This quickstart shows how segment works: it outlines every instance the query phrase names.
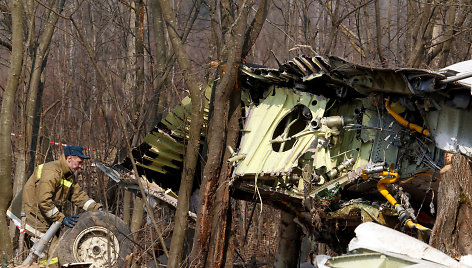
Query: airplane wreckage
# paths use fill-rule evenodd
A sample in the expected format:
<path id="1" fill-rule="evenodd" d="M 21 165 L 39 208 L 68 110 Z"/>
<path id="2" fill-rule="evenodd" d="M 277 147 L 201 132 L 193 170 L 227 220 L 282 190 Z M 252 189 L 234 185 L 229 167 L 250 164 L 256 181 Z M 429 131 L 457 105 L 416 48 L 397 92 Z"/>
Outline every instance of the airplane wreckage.
<path id="1" fill-rule="evenodd" d="M 239 81 L 245 106 L 239 146 L 231 149 L 232 157 L 226 160 L 233 163 L 231 191 L 232 197 L 266 203 L 295 214 L 300 222 L 315 234 L 332 233 L 341 221 L 341 229 L 354 233 L 354 228 L 363 222 L 372 222 L 402 230 L 424 240 L 433 225 L 439 172 L 444 165 L 445 152 L 452 152 L 472 156 L 471 74 L 466 72 L 472 69 L 472 61 L 459 63 L 439 71 L 416 69 L 392 69 L 363 66 L 335 57 L 316 57 L 299 56 L 276 68 L 254 67 L 248 64 L 240 67 Z M 191 100 L 187 97 L 177 106 L 145 137 L 144 142 L 133 150 L 139 173 L 153 182 L 146 192 L 157 199 L 175 207 L 180 178 L 191 104 Z M 131 189 L 137 189 L 136 183 L 123 173 L 132 171 L 131 162 L 127 159 L 117 167 L 98 166 L 115 181 Z M 206 108 L 210 106 L 211 88 L 206 91 Z M 326 224 L 316 223 L 321 220 Z"/>

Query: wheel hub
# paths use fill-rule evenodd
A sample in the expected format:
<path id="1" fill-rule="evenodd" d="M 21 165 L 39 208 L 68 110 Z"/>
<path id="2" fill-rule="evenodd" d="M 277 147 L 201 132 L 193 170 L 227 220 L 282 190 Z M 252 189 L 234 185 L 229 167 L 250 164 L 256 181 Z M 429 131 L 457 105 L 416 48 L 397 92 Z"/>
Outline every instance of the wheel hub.
<path id="1" fill-rule="evenodd" d="M 93 263 L 91 267 L 102 267 L 111 266 L 116 263 L 119 251 L 119 242 L 114 234 L 106 228 L 98 226 L 90 227 L 82 231 L 75 239 L 73 249 L 75 258 L 81 262 L 91 262 Z"/>

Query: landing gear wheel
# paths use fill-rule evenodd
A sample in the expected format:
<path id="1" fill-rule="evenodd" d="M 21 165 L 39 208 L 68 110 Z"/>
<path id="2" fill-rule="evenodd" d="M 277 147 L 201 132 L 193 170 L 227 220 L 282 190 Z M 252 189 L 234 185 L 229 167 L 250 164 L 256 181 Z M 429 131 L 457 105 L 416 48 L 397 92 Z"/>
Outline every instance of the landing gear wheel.
<path id="1" fill-rule="evenodd" d="M 91 267 L 122 267 L 125 258 L 132 250 L 132 243 L 127 237 L 130 233 L 128 226 L 120 219 L 114 215 L 106 212 L 96 211 L 82 213 L 75 227 L 64 232 L 59 241 L 57 252 L 59 259 L 59 263 L 62 265 L 69 263 L 86 262 L 93 263 Z"/>
<path id="2" fill-rule="evenodd" d="M 73 250 L 74 258 L 83 262 L 92 262 L 95 266 L 104 267 L 110 263 L 115 263 L 117 259 L 120 246 L 118 240 L 115 235 L 105 228 L 97 226 L 93 226 L 86 229 L 79 234 L 74 241 Z"/>

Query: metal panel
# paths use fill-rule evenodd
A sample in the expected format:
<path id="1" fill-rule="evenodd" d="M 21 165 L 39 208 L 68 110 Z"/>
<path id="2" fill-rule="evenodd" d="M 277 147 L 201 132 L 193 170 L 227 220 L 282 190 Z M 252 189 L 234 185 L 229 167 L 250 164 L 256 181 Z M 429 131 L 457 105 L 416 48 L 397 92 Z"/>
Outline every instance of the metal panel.
<path id="1" fill-rule="evenodd" d="M 472 156 L 472 111 L 468 110 L 455 109 L 443 104 L 441 106 L 441 110 L 427 113 L 427 119 L 432 132 L 437 147 L 443 150 L 451 152 L 458 152 L 466 155 L 470 157 Z"/>
<path id="2" fill-rule="evenodd" d="M 242 176 L 248 174 L 282 174 L 290 172 L 293 167 L 297 165 L 298 159 L 310 146 L 317 138 L 314 132 L 311 132 L 308 125 L 305 129 L 292 138 L 296 139 L 295 143 L 291 149 L 281 152 L 276 152 L 272 145 L 274 132 L 281 121 L 298 105 L 304 105 L 310 109 L 313 118 L 322 118 L 327 100 L 323 97 L 281 88 L 274 88 L 274 94 L 270 94 L 259 105 L 251 107 L 246 122 L 238 153 L 246 157 L 238 163 L 235 169 L 235 175 Z"/>

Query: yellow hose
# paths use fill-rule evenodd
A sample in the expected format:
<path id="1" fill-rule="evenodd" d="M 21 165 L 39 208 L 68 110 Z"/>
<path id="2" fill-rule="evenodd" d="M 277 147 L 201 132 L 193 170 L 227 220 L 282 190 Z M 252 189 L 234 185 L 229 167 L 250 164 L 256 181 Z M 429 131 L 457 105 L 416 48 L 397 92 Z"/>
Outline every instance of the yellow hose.
<path id="1" fill-rule="evenodd" d="M 383 171 L 380 174 L 381 179 L 378 181 L 377 186 L 378 190 L 387 200 L 394 208 L 398 205 L 398 203 L 395 199 L 388 191 L 384 185 L 386 183 L 393 183 L 397 181 L 399 177 L 398 173 L 396 172 Z"/>
<path id="2" fill-rule="evenodd" d="M 409 128 L 409 129 L 417 131 L 417 132 L 429 137 L 430 135 L 430 133 L 428 129 L 425 129 L 421 127 L 420 126 L 409 122 L 394 111 L 390 106 L 389 100 L 387 99 L 385 99 L 385 107 L 390 115 L 399 123 L 403 126 Z"/>
<path id="3" fill-rule="evenodd" d="M 390 194 L 384 185 L 384 184 L 389 183 L 395 183 L 399 178 L 399 174 L 396 172 L 386 171 L 384 171 L 379 173 L 379 174 L 381 178 L 378 182 L 377 185 L 378 190 L 387 200 L 394 208 L 398 206 L 399 205 L 395 198 Z M 413 220 L 409 219 L 405 222 L 405 225 L 412 229 L 415 228 L 421 231 L 431 231 L 430 229 L 412 221 Z"/>
<path id="4" fill-rule="evenodd" d="M 410 229 L 414 229 L 415 228 L 421 231 L 430 231 L 432 230 L 428 228 L 421 225 L 417 223 L 415 223 L 410 219 L 409 219 L 405 222 L 405 226 L 406 224 Z"/>

